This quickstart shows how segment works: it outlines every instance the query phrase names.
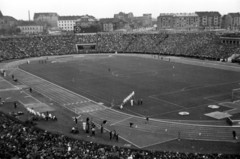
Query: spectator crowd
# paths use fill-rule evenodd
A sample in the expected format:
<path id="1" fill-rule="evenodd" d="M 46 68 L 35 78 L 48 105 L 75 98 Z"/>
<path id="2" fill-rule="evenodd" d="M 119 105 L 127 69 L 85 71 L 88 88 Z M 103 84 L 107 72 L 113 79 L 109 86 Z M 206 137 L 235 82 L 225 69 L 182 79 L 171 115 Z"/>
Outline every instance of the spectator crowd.
<path id="1" fill-rule="evenodd" d="M 80 52 L 75 45 L 80 44 L 92 43 L 96 44 L 95 50 L 89 50 L 85 52 L 106 53 L 114 52 L 123 53 L 149 53 L 161 55 L 169 55 L 189 57 L 216 60 L 225 59 L 236 53 L 240 53 L 240 47 L 237 45 L 222 44 L 219 39 L 221 35 L 217 35 L 210 33 L 176 33 L 172 34 L 166 33 L 96 33 L 98 34 L 70 35 L 44 36 L 15 37 L 0 38 L 0 61 L 12 59 L 17 59 L 30 57 L 47 56 L 52 55 L 75 54 Z"/>
<path id="2" fill-rule="evenodd" d="M 47 159 L 45 158 L 58 159 L 100 159 L 174 159 L 230 159 L 235 159 L 240 158 L 240 155 L 228 154 L 208 154 L 190 153 L 170 152 L 142 150 L 120 147 L 112 145 L 107 145 L 95 143 L 88 141 L 73 139 L 67 137 L 62 135 L 48 132 L 33 126 L 27 125 L 12 117 L 2 113 L 0 113 L 0 158 L 9 159 L 7 158 Z"/>

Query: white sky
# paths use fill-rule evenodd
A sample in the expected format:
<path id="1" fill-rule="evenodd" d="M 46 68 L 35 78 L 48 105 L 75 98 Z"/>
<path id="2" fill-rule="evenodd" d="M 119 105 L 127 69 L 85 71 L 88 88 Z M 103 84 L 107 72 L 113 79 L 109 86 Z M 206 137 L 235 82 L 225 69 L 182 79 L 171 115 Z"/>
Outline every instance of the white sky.
<path id="1" fill-rule="evenodd" d="M 127 13 L 132 12 L 136 16 L 140 16 L 145 13 L 151 13 L 153 18 L 156 18 L 161 13 L 188 13 L 198 11 L 219 11 L 221 15 L 231 12 L 240 12 L 240 0 L 0 0 L 0 9 L 3 15 L 7 15 L 12 16 L 17 19 L 28 20 L 28 10 L 30 10 L 32 20 L 34 13 L 41 12 L 57 12 L 60 16 L 69 15 L 84 15 L 86 14 L 95 16 L 97 18 L 112 18 L 114 14 L 118 13 L 121 11 Z"/>

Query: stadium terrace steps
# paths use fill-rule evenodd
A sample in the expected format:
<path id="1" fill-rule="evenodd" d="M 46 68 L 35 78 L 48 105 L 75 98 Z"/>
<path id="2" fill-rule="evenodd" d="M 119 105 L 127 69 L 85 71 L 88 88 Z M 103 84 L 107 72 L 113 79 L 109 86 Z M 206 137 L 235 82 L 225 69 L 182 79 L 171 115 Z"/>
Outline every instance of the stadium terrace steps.
<path id="1" fill-rule="evenodd" d="M 22 70 L 20 69 L 15 69 L 13 73 L 14 73 L 15 77 L 23 83 L 32 87 L 38 92 L 57 102 L 61 105 L 74 112 L 78 114 L 81 113 L 86 113 L 93 117 L 94 117 L 94 122 L 101 124 L 103 120 L 107 120 L 108 122 L 106 126 L 110 127 L 111 126 L 129 127 L 130 122 L 134 123 L 132 131 L 141 131 L 158 134 L 171 135 L 177 138 L 180 131 L 180 137 L 184 139 L 208 140 L 221 141 L 233 141 L 232 132 L 234 130 L 238 132 L 240 131 L 240 127 L 221 126 L 207 125 L 202 125 L 194 123 L 183 123 L 171 121 L 150 119 L 149 123 L 147 125 L 145 118 L 134 116 L 117 111 L 96 103 L 95 102 L 76 94 L 63 88 Z"/>

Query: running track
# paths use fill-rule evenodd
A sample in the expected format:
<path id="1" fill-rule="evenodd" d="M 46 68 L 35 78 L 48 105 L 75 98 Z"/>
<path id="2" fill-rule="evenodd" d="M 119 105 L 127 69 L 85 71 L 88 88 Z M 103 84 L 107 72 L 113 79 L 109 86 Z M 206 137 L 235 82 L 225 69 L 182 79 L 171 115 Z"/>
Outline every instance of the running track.
<path id="1" fill-rule="evenodd" d="M 240 132 L 240 127 L 223 126 L 207 125 L 191 123 L 181 123 L 176 121 L 151 119 L 149 123 L 145 125 L 145 118 L 143 118 L 123 113 L 113 109 L 108 108 L 91 100 L 77 94 L 59 86 L 27 72 L 18 68 L 14 67 L 14 70 L 11 71 L 15 76 L 22 83 L 32 87 L 38 92 L 42 94 L 50 99 L 55 101 L 64 107 L 78 114 L 81 114 L 85 116 L 89 116 L 93 117 L 96 124 L 101 124 L 104 119 L 108 121 L 106 128 L 109 130 L 113 128 L 117 130 L 122 138 L 134 145 L 140 148 L 146 147 L 157 144 L 177 139 L 180 132 L 180 137 L 183 139 L 206 140 L 213 141 L 233 141 L 232 136 L 232 131 Z M 129 124 L 130 122 L 134 123 L 134 128 L 129 128 Z"/>

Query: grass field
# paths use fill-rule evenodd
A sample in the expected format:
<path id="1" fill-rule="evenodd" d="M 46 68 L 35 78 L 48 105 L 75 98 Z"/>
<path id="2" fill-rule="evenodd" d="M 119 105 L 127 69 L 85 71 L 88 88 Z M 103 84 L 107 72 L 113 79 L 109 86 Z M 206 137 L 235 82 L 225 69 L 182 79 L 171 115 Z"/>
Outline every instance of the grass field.
<path id="1" fill-rule="evenodd" d="M 131 56 L 99 55 L 76 55 L 73 59 L 73 56 L 50 58 L 47 62 L 43 64 L 38 61 L 32 61 L 28 64 L 18 66 L 28 72 L 17 69 L 9 70 L 9 77 L 0 79 L 0 95 L 6 102 L 19 101 L 19 106 L 17 109 L 26 112 L 26 108 L 31 104 L 31 107 L 37 103 L 44 103 L 53 109 L 51 112 L 60 119 L 56 122 L 52 122 L 40 121 L 36 124 L 43 129 L 59 133 L 76 138 L 113 145 L 124 146 L 127 142 L 134 148 L 146 148 L 152 150 L 159 150 L 189 152 L 216 153 L 239 153 L 239 141 L 233 140 L 231 134 L 232 130 L 239 132 L 239 128 L 228 126 L 225 120 L 217 120 L 203 115 L 214 111 L 225 111 L 233 108 L 218 105 L 221 107 L 215 110 L 208 108 L 209 104 L 218 104 L 224 101 L 231 101 L 231 95 L 232 89 L 238 88 L 240 82 L 239 78 L 240 68 L 236 65 L 230 65 L 227 69 L 226 63 L 220 63 L 205 61 L 181 59 L 175 63 L 174 57 L 168 62 L 168 57 L 160 58 L 144 55 Z M 143 98 L 143 105 L 135 105 L 132 107 L 129 103 L 124 106 L 123 112 L 144 117 L 144 118 L 136 117 L 123 114 L 111 109 L 103 109 L 82 113 L 78 127 L 80 128 L 80 135 L 73 135 L 68 132 L 74 124 L 72 117 L 76 115 L 73 108 L 78 107 L 82 109 L 86 107 L 102 108 L 102 106 L 94 105 L 94 102 L 81 103 L 75 104 L 70 102 L 85 101 L 89 99 L 97 102 L 101 102 L 110 107 L 112 101 L 114 100 L 115 105 L 119 105 L 125 97 L 133 91 L 135 91 L 136 99 Z M 97 137 L 89 137 L 81 128 L 81 121 L 85 120 L 87 116 L 92 116 L 95 123 L 100 124 L 104 118 L 109 122 L 105 125 L 106 133 L 102 135 L 97 131 Z M 120 142 L 109 141 L 108 131 L 115 129 L 120 135 Z M 17 87 L 25 85 L 37 88 L 32 94 L 26 89 L 22 92 L 16 89 L 12 84 L 16 85 Z M 10 102 L 5 105 L 0 107 L 1 111 L 6 113 L 16 111 Z M 178 111 L 186 111 L 190 112 L 190 116 L 179 116 Z M 149 124 L 145 124 L 145 117 L 146 115 L 150 115 L 151 119 Z M 13 73 L 20 81 L 16 83 L 10 78 Z M 25 121 L 28 116 L 25 112 L 21 120 Z M 155 120 L 151 118 L 158 118 L 169 119 L 164 121 Z M 129 122 L 134 122 L 134 128 L 129 128 Z M 181 133 L 181 141 L 177 140 L 179 130 Z M 42 106 L 38 110 L 46 111 Z M 187 124 L 174 124 L 174 122 L 181 123 Z M 64 105 L 69 102 L 71 105 Z M 37 76 L 26 73 L 29 72 Z M 119 111 L 119 107 L 114 107 Z M 200 131 L 202 135 L 199 136 Z"/>
<path id="2" fill-rule="evenodd" d="M 45 65 L 38 62 L 33 62 L 29 65 L 25 64 L 20 66 L 24 70 L 63 87 L 97 102 L 101 102 L 110 107 L 113 100 L 115 105 L 120 105 L 123 99 L 133 91 L 135 92 L 135 99 L 143 99 L 143 105 L 136 105 L 131 107 L 129 103 L 125 105 L 123 111 L 127 113 L 142 116 L 148 115 L 153 118 L 187 120 L 213 120 L 203 114 L 216 111 L 206 107 L 211 104 L 217 104 L 224 101 L 231 101 L 231 97 L 232 89 L 239 88 L 240 78 L 240 72 L 193 65 L 178 63 L 158 58 L 144 58 L 137 56 L 112 56 L 106 55 L 96 56 L 92 55 L 83 57 L 75 58 L 68 57 L 68 61 L 60 57 L 58 62 L 54 62 L 48 61 Z M 186 111 L 191 114 L 188 116 L 180 116 L 178 111 Z M 223 111 L 228 110 L 231 108 L 221 106 L 217 111 Z"/>

